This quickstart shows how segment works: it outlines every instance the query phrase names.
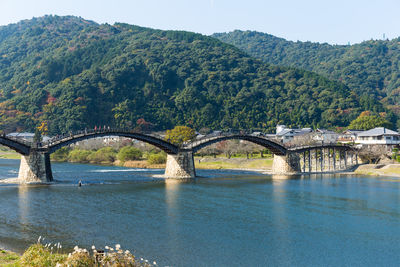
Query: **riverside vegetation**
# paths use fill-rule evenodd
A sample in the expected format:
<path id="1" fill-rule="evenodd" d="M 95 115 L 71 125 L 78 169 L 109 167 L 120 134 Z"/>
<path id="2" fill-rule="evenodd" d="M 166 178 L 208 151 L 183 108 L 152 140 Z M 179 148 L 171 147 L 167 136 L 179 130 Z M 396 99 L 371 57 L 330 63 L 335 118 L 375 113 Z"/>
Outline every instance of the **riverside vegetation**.
<path id="1" fill-rule="evenodd" d="M 125 146 L 118 150 L 116 148 L 108 147 L 104 147 L 97 150 L 89 150 L 77 148 L 73 149 L 66 147 L 60 149 L 51 155 L 51 160 L 61 162 L 87 163 L 100 164 L 112 164 L 130 167 L 158 167 L 166 162 L 166 153 L 155 151 L 148 151 L 144 153 L 139 149 L 131 146 Z M 133 162 L 131 161 L 140 161 L 138 162 Z"/>
<path id="2" fill-rule="evenodd" d="M 69 266 L 80 267 L 96 267 L 100 266 L 111 267 L 148 267 L 157 265 L 156 261 L 150 262 L 142 258 L 138 259 L 128 250 L 122 250 L 120 245 L 116 243 L 115 248 L 107 246 L 103 249 L 99 250 L 93 245 L 90 250 L 84 249 L 75 246 L 72 252 L 68 253 L 68 250 L 63 249 L 61 243 L 50 244 L 52 243 L 42 244 L 39 236 L 39 241 L 35 244 L 30 246 L 21 256 L 10 251 L 0 250 L 0 265 L 6 267 L 29 267 L 33 266 L 42 267 L 65 267 Z"/>

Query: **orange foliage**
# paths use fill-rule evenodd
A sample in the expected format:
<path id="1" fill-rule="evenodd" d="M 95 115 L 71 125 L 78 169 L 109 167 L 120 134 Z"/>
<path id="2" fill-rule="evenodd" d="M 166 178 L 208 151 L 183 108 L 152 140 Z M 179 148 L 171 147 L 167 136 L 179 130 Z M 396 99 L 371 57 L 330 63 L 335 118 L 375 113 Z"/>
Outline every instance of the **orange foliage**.
<path id="1" fill-rule="evenodd" d="M 365 111 L 361 112 L 362 113 L 358 116 L 360 117 L 369 116 L 371 115 L 371 112 L 369 111 Z"/>

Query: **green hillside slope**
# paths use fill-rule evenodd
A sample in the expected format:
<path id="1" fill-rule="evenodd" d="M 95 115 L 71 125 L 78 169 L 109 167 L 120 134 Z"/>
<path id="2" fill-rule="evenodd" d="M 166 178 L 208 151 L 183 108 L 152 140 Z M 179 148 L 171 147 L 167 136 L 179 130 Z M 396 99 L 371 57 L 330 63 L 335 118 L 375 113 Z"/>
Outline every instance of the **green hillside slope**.
<path id="1" fill-rule="evenodd" d="M 0 27 L 0 127 L 7 132 L 17 130 L 32 130 L 44 120 L 48 123 L 50 133 L 54 134 L 101 125 L 135 128 L 138 120 L 150 122 L 154 129 L 165 129 L 181 124 L 192 126 L 198 129 L 202 127 L 221 128 L 249 128 L 254 127 L 272 130 L 277 123 L 292 125 L 330 127 L 346 125 L 362 111 L 372 106 L 378 110 L 382 108 L 373 102 L 364 101 L 341 83 L 331 81 L 316 74 L 291 68 L 271 66 L 249 56 L 240 50 L 213 38 L 188 32 L 155 30 L 125 24 L 101 25 L 75 17 L 47 16 Z"/>
<path id="2" fill-rule="evenodd" d="M 263 60 L 264 62 L 272 64 L 302 68 L 311 71 L 313 71 L 331 79 L 343 82 L 352 90 L 361 95 L 365 94 L 374 97 L 389 107 L 398 114 L 400 113 L 400 107 L 398 104 L 400 100 L 400 38 L 390 40 L 372 40 L 352 45 L 333 45 L 308 42 L 294 42 L 263 33 L 251 31 L 237 31 L 227 33 L 222 33 L 214 34 L 213 36 L 223 41 L 234 45 L 251 55 Z"/>

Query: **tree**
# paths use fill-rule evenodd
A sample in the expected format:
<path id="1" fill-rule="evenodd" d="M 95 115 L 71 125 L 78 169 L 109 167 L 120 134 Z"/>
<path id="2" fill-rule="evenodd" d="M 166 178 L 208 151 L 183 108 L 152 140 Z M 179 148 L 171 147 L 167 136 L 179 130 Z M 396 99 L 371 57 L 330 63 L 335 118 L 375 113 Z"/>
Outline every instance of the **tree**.
<path id="1" fill-rule="evenodd" d="M 36 128 L 40 131 L 41 135 L 46 135 L 48 132 L 48 125 L 47 121 L 42 121 L 40 126 L 39 126 Z"/>
<path id="2" fill-rule="evenodd" d="M 191 128 L 186 126 L 176 126 L 171 130 L 167 130 L 165 140 L 166 140 L 176 145 L 181 145 L 185 142 L 190 141 L 194 139 L 196 135 L 194 129 Z"/>
<path id="3" fill-rule="evenodd" d="M 348 127 L 349 129 L 366 130 L 367 130 L 378 127 L 382 127 L 391 128 L 392 124 L 384 118 L 380 116 L 374 115 L 365 115 L 365 112 L 362 112 L 356 119 L 352 121 Z"/>

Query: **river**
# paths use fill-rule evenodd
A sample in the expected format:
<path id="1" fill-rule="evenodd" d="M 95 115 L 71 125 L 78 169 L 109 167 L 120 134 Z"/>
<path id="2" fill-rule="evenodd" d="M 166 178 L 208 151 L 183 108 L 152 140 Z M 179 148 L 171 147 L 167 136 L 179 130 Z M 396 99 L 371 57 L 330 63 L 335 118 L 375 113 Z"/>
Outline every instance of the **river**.
<path id="1" fill-rule="evenodd" d="M 152 177 L 164 171 L 78 164 L 52 164 L 54 177 L 59 183 L 48 186 L 26 186 L 0 185 L 0 245 L 21 252 L 41 236 L 45 236 L 45 242 L 61 242 L 64 247 L 70 248 L 76 245 L 87 248 L 119 244 L 139 257 L 158 262 L 158 266 L 398 266 L 400 262 L 400 179 L 387 177 L 368 177 L 345 175 L 315 175 L 276 181 L 267 175 L 244 171 L 210 170 L 198 170 L 198 175 L 203 177 L 190 182 L 167 181 Z M 16 177 L 20 161 L 0 159 L 0 179 Z M 82 187 L 76 186 L 80 179 L 83 183 Z"/>

